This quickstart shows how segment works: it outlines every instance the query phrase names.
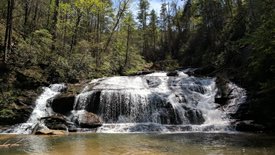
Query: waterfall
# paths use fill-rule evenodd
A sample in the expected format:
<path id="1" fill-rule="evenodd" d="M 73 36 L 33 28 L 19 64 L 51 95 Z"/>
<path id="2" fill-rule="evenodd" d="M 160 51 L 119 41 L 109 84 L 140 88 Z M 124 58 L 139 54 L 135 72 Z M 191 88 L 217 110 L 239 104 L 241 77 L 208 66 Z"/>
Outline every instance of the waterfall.
<path id="1" fill-rule="evenodd" d="M 54 97 L 59 94 L 62 90 L 66 88 L 64 84 L 53 84 L 48 87 L 43 87 L 43 93 L 39 96 L 35 102 L 35 107 L 29 118 L 26 123 L 24 123 L 17 125 L 14 127 L 6 131 L 6 132 L 18 134 L 30 134 L 35 125 L 40 122 L 40 118 L 50 116 L 52 112 L 51 108 L 47 107 L 47 104 L 48 100 Z"/>
<path id="2" fill-rule="evenodd" d="M 150 74 L 138 76 L 119 76 L 102 78 L 93 80 L 77 95 L 76 94 L 72 111 L 64 116 L 68 120 L 72 123 L 75 115 L 84 111 L 91 112 L 99 116 L 104 125 L 98 128 L 97 132 L 117 133 L 134 132 L 193 132 L 218 131 L 225 132 L 233 130 L 230 124 L 233 120 L 229 117 L 235 113 L 246 98 L 246 94 L 245 90 L 230 82 L 227 83 L 227 88 L 231 90 L 228 95 L 229 99 L 226 105 L 222 105 L 215 103 L 215 99 L 219 94 L 219 89 L 216 83 L 216 78 L 208 77 L 199 77 L 189 76 L 183 72 L 178 72 L 177 76 L 167 76 L 167 72 L 159 72 Z M 37 99 L 35 103 L 36 105 L 30 117 L 27 122 L 18 125 L 8 131 L 10 133 L 30 133 L 36 124 L 44 125 L 39 121 L 43 117 L 52 116 L 54 113 L 48 103 L 52 99 L 59 94 L 66 88 L 64 84 L 54 84 L 47 87 L 43 87 L 44 91 Z"/>
<path id="3" fill-rule="evenodd" d="M 232 94 L 232 98 L 229 105 L 219 109 L 219 105 L 214 101 L 217 94 L 217 88 L 215 78 L 211 78 L 207 77 L 201 78 L 190 76 L 180 71 L 179 76 L 169 76 L 164 72 L 150 74 L 143 76 L 134 76 L 130 77 L 122 76 L 103 78 L 99 80 L 94 80 L 77 96 L 75 101 L 74 110 L 85 110 L 96 114 L 102 118 L 104 125 L 98 129 L 98 132 L 144 132 L 159 131 L 163 132 L 200 131 L 226 131 L 231 130 L 230 123 L 229 111 L 233 111 L 239 107 L 235 106 L 244 102 L 245 91 L 233 84 L 229 83 L 229 86 L 235 89 Z"/>

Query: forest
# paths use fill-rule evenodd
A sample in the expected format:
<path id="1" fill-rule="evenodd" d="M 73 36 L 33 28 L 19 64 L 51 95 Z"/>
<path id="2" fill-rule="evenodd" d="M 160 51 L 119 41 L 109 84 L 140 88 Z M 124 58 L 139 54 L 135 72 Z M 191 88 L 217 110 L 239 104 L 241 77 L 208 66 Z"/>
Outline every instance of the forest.
<path id="1" fill-rule="evenodd" d="M 15 117 L 18 112 L 22 112 L 30 96 L 34 96 L 37 87 L 53 83 L 65 82 L 70 83 L 77 83 L 83 80 L 115 75 L 130 75 L 140 71 L 160 70 L 165 71 L 191 67 L 196 68 L 205 68 L 209 70 L 205 76 L 222 76 L 235 82 L 247 90 L 251 104 L 248 108 L 252 112 L 241 117 L 248 117 L 255 120 L 270 122 L 275 119 L 274 110 L 274 102 L 271 97 L 275 90 L 275 0 L 184 0 L 182 4 L 175 0 L 163 0 L 159 12 L 151 9 L 149 0 L 137 0 L 138 9 L 136 15 L 130 7 L 134 2 L 130 0 L 113 1 L 109 0 L 3 0 L 0 4 L 0 118 L 4 124 L 21 121 L 22 118 Z"/>

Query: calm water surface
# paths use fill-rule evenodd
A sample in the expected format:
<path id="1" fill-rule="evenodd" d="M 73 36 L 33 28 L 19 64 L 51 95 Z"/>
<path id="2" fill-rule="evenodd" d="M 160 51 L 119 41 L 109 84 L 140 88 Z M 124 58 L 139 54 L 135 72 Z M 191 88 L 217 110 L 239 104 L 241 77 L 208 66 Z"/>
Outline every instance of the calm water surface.
<path id="1" fill-rule="evenodd" d="M 275 135 L 254 134 L 234 133 L 192 133 L 170 134 L 98 134 L 90 133 L 88 134 L 72 134 L 64 136 L 46 136 L 24 135 L 0 135 L 0 145 L 8 141 L 8 143 L 18 142 L 21 145 L 8 148 L 9 147 L 0 147 L 0 155 L 30 154 L 69 155 L 77 155 L 116 154 L 124 154 L 128 155 L 137 154 L 172 154 L 195 155 L 242 155 L 275 155 Z"/>

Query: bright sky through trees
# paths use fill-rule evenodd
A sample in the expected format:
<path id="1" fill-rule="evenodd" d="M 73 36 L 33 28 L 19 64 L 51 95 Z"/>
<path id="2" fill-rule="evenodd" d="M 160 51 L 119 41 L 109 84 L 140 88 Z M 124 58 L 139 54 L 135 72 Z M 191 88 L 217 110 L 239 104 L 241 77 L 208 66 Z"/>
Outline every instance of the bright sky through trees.
<path id="1" fill-rule="evenodd" d="M 161 5 L 163 2 L 170 3 L 173 1 L 175 1 L 178 5 L 182 7 L 185 1 L 186 0 L 148 0 L 150 4 L 150 10 L 154 9 L 158 15 L 159 15 L 161 7 Z M 136 18 L 137 14 L 139 7 L 138 9 L 139 0 L 132 0 L 130 6 L 130 8 Z M 114 4 L 114 7 L 116 7 L 119 3 L 120 0 L 112 0 Z"/>

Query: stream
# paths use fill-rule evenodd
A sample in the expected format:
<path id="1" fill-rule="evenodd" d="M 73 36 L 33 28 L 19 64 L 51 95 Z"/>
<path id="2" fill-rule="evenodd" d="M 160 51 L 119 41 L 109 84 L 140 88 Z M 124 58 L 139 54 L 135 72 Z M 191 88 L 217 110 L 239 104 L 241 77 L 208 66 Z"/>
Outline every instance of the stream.
<path id="1" fill-rule="evenodd" d="M 0 144 L 8 140 L 12 142 L 20 141 L 19 146 L 8 148 L 0 148 L 0 155 L 17 155 L 32 154 L 57 155 L 64 154 L 69 155 L 82 154 L 80 155 L 91 154 L 95 155 L 98 154 L 110 154 L 114 155 L 125 154 L 129 155 L 140 154 L 156 154 L 160 155 L 173 154 L 196 155 L 226 155 L 230 154 L 235 155 L 274 155 L 275 151 L 275 136 L 273 135 L 238 133 L 191 133 L 169 134 L 131 134 L 114 134 L 92 133 L 87 133 L 83 134 L 73 134 L 62 136 L 46 136 L 24 135 L 0 135 Z"/>

